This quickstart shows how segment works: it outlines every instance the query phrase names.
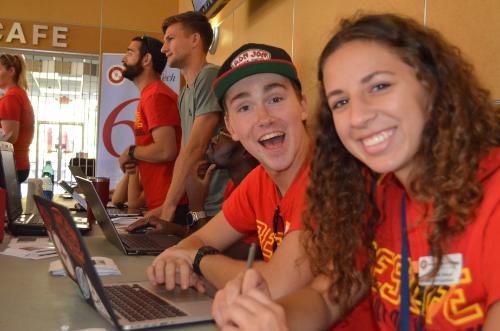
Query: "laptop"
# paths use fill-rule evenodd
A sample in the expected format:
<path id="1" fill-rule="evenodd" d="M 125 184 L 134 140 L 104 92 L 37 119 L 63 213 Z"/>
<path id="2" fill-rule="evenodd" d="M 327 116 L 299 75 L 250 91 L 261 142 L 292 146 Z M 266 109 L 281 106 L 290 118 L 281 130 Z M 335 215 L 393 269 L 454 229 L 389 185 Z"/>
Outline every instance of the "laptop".
<path id="1" fill-rule="evenodd" d="M 91 208 L 92 212 L 101 228 L 107 240 L 128 255 L 158 255 L 166 249 L 178 243 L 181 238 L 173 235 L 143 233 L 131 234 L 122 229 L 117 229 L 111 219 L 97 193 L 94 186 L 90 180 L 79 177 L 76 177 L 78 185 L 85 195 L 88 203 L 88 208 Z"/>
<path id="2" fill-rule="evenodd" d="M 119 217 L 138 216 L 143 215 L 139 209 L 131 209 L 114 207 L 110 207 L 106 206 L 107 211 L 110 217 Z M 69 165 L 70 172 L 75 178 L 80 177 L 80 178 L 89 179 L 83 171 L 81 167 L 72 165 Z M 87 209 L 87 206 L 79 202 L 83 209 Z M 65 188 L 66 191 L 70 192 Z M 78 184 L 78 179 L 77 182 Z"/>
<path id="3" fill-rule="evenodd" d="M 67 167 L 69 168 L 71 173 L 76 179 L 77 175 L 78 177 L 87 178 L 87 176 L 84 172 L 82 168 L 80 166 L 70 165 Z"/>
<path id="4" fill-rule="evenodd" d="M 44 221 L 69 278 L 77 284 L 86 302 L 110 323 L 120 330 L 132 330 L 178 324 L 184 324 L 212 320 L 211 309 L 212 299 L 206 295 L 199 293 L 194 289 L 182 290 L 178 287 L 172 291 L 166 291 L 163 286 L 153 286 L 148 281 L 124 283 L 103 284 L 99 278 L 85 243 L 75 227 L 68 209 L 62 206 L 35 195 L 34 200 Z"/>
<path id="5" fill-rule="evenodd" d="M 23 235 L 34 236 L 44 236 L 47 234 L 45 226 L 42 219 L 36 214 L 23 213 L 22 204 L 22 199 L 16 171 L 12 144 L 5 142 L 0 142 L 0 157 L 1 161 L 0 174 L 0 186 L 7 191 L 6 198 L 7 222 L 9 231 L 15 236 Z M 84 232 L 90 230 L 89 225 L 86 219 L 79 219 L 77 225 L 80 230 Z"/>
<path id="6" fill-rule="evenodd" d="M 71 197 L 74 200 L 85 210 L 87 209 L 87 204 L 85 198 L 82 196 L 77 192 L 76 192 L 75 188 L 70 185 L 70 184 L 63 180 L 59 180 L 59 184 Z"/>

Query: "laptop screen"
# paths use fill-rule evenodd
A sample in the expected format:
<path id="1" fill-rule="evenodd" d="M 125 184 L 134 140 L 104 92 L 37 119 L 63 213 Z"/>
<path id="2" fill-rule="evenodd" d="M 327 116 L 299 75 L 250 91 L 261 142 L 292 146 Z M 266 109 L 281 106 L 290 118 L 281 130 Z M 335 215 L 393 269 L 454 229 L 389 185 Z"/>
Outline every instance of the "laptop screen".
<path id="1" fill-rule="evenodd" d="M 13 153 L 13 148 L 11 144 L 6 142 L 0 142 L 0 157 L 1 161 L 0 174 L 0 186 L 6 190 L 6 205 L 8 220 L 13 221 L 17 219 L 22 213 L 21 193 L 19 187 L 17 179 L 17 175 Z"/>

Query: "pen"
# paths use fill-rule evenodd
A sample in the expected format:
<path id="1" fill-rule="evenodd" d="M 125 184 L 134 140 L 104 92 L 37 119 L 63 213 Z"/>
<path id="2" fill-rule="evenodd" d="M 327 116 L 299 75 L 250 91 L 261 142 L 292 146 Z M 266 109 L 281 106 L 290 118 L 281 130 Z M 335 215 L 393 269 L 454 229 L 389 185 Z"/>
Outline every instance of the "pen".
<path id="1" fill-rule="evenodd" d="M 253 263 L 255 258 L 256 252 L 256 243 L 254 242 L 252 242 L 249 249 L 246 265 L 247 270 L 248 269 L 252 268 Z"/>

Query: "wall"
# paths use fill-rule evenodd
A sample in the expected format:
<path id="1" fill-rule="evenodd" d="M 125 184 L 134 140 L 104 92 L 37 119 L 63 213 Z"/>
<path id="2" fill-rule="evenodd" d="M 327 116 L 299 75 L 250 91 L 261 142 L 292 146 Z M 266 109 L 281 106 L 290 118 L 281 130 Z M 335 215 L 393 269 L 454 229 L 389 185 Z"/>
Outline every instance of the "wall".
<path id="1" fill-rule="evenodd" d="M 462 49 L 463 54 L 475 65 L 479 77 L 486 87 L 490 89 L 495 99 L 500 99 L 500 62 L 497 57 L 500 52 L 500 21 L 495 17 L 500 9 L 499 0 L 464 1 L 446 0 L 354 0 L 350 1 L 332 0 L 232 0 L 212 21 L 213 25 L 219 25 L 220 35 L 217 53 L 209 56 L 209 61 L 219 64 L 233 51 L 245 42 L 259 42 L 268 43 L 282 47 L 291 54 L 297 66 L 305 91 L 313 107 L 317 100 L 316 63 L 323 46 L 334 31 L 336 25 L 342 17 L 348 17 L 359 11 L 368 12 L 391 12 L 409 16 L 442 32 L 447 39 Z M 179 0 L 179 12 L 192 10 L 191 0 Z"/>
<path id="2" fill-rule="evenodd" d="M 3 36 L 0 40 L 0 47 L 10 47 L 95 54 L 106 52 L 120 53 L 124 52 L 131 38 L 137 35 L 148 34 L 161 39 L 161 24 L 164 18 L 179 12 L 178 2 L 173 0 L 147 0 L 146 4 L 131 0 L 90 0 L 82 1 L 48 0 L 40 1 L 16 0 L 14 6 L 12 1 L 0 0 L 0 22 L 3 26 L 0 32 Z M 52 26 L 63 26 L 68 27 L 66 48 L 52 46 Z M 16 40 L 11 43 L 6 43 L 6 37 L 11 27 L 13 22 L 20 22 L 28 43 L 23 44 Z M 32 44 L 33 24 L 45 25 L 50 28 L 46 31 L 47 38 L 41 39 L 38 45 Z"/>

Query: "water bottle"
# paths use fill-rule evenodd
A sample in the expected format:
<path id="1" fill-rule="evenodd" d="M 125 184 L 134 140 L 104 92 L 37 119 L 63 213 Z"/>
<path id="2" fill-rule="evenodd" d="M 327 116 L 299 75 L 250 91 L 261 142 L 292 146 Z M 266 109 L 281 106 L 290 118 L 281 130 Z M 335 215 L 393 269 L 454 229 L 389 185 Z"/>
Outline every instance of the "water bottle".
<path id="1" fill-rule="evenodd" d="M 42 184 L 43 196 L 47 199 L 52 200 L 53 196 L 54 173 L 53 169 L 51 165 L 51 161 L 46 161 L 46 165 L 43 167 L 42 172 Z"/>
<path id="2" fill-rule="evenodd" d="M 51 180 L 52 184 L 54 184 L 54 171 L 51 164 L 51 161 L 46 161 L 46 163 L 42 170 L 42 179 L 44 176 L 48 176 Z"/>
<path id="3" fill-rule="evenodd" d="M 53 196 L 53 184 L 50 177 L 48 176 L 43 176 L 42 179 L 42 187 L 43 195 L 46 199 L 51 200 L 52 200 Z"/>

